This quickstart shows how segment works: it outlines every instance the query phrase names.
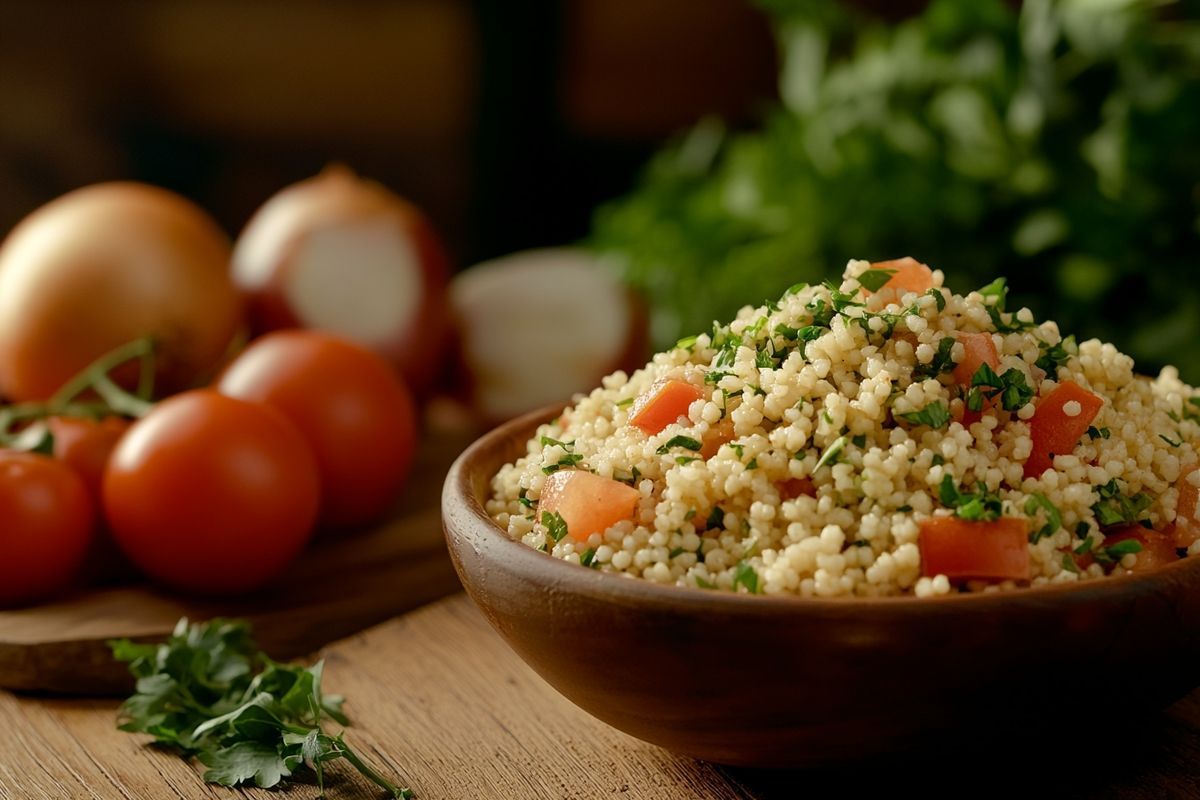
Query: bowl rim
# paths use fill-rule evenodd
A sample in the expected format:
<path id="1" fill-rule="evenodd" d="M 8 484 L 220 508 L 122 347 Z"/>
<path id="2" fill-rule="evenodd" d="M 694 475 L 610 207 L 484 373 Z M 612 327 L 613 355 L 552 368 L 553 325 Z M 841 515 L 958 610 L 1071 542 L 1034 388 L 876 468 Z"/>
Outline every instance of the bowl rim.
<path id="1" fill-rule="evenodd" d="M 1079 582 L 1045 584 L 998 592 L 951 593 L 922 599 L 910 594 L 870 597 L 815 597 L 787 594 L 752 594 L 657 583 L 637 577 L 589 569 L 555 557 L 514 540 L 491 518 L 472 488 L 481 462 L 503 446 L 503 441 L 526 442 L 539 425 L 550 421 L 568 406 L 562 402 L 530 412 L 501 424 L 479 437 L 457 457 L 447 474 L 441 501 L 446 538 L 465 538 L 473 544 L 496 548 L 508 567 L 544 585 L 560 588 L 566 583 L 573 592 L 581 592 L 597 598 L 661 607 L 699 606 L 728 612 L 757 610 L 795 613 L 802 610 L 850 612 L 868 610 L 922 614 L 922 609 L 959 607 L 988 613 L 1000 606 L 1023 604 L 1043 605 L 1055 601 L 1067 604 L 1092 602 L 1161 591 L 1171 585 L 1192 583 L 1200 588 L 1200 556 L 1187 556 L 1174 563 L 1143 574 L 1118 576 Z M 490 471 L 483 485 L 489 486 L 496 471 Z"/>

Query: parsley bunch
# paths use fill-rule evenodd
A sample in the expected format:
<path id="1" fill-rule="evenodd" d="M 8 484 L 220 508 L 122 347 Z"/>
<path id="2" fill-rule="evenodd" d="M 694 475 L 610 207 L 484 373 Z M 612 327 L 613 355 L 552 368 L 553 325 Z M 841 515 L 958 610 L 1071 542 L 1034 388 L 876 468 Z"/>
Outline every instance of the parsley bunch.
<path id="1" fill-rule="evenodd" d="M 343 726 L 349 722 L 341 710 L 343 698 L 321 692 L 323 661 L 306 668 L 274 662 L 256 648 L 246 622 L 221 620 L 192 625 L 182 618 L 167 641 L 160 645 L 137 643 L 125 639 L 109 642 L 116 660 L 126 662 L 137 681 L 135 694 L 122 705 L 120 730 L 153 735 L 156 742 L 198 757 L 207 767 L 205 781 L 231 787 L 252 781 L 263 789 L 273 787 L 305 765 L 313 770 L 323 798 L 325 764 L 342 758 L 394 798 L 412 798 L 412 791 L 394 785 L 361 759 L 345 742 L 342 733 L 328 734 L 321 723 L 328 718 Z"/>

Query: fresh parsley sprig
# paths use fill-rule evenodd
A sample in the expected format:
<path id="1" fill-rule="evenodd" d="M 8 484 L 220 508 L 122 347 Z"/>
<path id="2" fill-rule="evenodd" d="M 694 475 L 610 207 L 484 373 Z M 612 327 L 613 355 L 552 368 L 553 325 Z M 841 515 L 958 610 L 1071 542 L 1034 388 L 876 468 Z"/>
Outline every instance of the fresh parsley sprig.
<path id="1" fill-rule="evenodd" d="M 205 781 L 231 787 L 252 782 L 263 788 L 275 787 L 305 765 L 314 771 L 320 796 L 324 797 L 324 769 L 331 762 L 341 758 L 394 798 L 412 798 L 413 793 L 390 782 L 347 745 L 342 733 L 328 734 L 323 723 L 328 718 L 343 726 L 349 722 L 341 710 L 343 698 L 322 693 L 323 661 L 306 668 L 274 662 L 255 647 L 247 622 L 221 619 L 193 624 L 182 618 L 166 642 L 155 645 L 122 639 L 109 642 L 115 659 L 127 663 L 137 682 L 136 692 L 120 707 L 121 730 L 152 735 L 157 743 L 197 757 L 206 766 Z"/>

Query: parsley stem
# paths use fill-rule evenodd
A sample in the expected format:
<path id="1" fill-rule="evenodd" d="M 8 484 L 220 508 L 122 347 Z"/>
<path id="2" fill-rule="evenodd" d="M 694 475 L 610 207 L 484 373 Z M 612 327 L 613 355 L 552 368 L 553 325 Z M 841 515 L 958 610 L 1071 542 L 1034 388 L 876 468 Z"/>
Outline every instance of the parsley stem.
<path id="1" fill-rule="evenodd" d="M 393 784 L 358 756 L 350 747 L 346 745 L 343 739 L 339 736 L 337 741 L 342 750 L 341 755 L 365 777 L 386 791 L 394 798 L 401 798 L 408 799 L 414 796 L 411 790 L 407 788 L 401 788 Z"/>

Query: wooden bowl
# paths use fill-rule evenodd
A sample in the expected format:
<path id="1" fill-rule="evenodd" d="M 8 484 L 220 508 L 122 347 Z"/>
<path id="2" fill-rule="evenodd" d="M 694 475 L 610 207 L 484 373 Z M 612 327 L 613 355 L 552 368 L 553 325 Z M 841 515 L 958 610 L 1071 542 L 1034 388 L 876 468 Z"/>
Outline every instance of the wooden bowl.
<path id="1" fill-rule="evenodd" d="M 944 596 L 939 598 L 829 599 L 754 596 L 659 585 L 571 565 L 512 540 L 488 517 L 482 505 L 497 469 L 522 454 L 536 427 L 559 412 L 549 409 L 514 420 L 485 435 L 462 454 L 448 473 L 442 500 L 446 539 L 462 584 L 493 626 L 526 662 L 563 695 L 594 716 L 627 733 L 679 753 L 724 764 L 765 767 L 811 766 L 957 744 L 1016 731 L 1031 750 L 1049 747 L 1046 733 L 1067 723 L 1084 724 L 1163 707 L 1200 684 L 1200 558 L 1188 558 L 1150 574 L 994 594 Z"/>

